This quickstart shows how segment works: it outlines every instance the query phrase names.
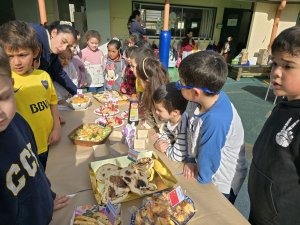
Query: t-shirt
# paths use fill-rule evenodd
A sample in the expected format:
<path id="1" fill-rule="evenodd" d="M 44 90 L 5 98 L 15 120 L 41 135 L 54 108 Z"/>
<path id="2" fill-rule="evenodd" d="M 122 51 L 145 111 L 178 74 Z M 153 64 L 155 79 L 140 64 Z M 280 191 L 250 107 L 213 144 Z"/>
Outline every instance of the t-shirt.
<path id="1" fill-rule="evenodd" d="M 225 194 L 229 194 L 231 187 L 236 195 L 237 194 L 247 174 L 247 165 L 245 156 L 244 137 L 244 131 L 241 120 L 236 110 L 225 93 L 221 91 L 218 99 L 212 107 L 207 112 L 201 113 L 199 111 L 199 104 L 193 103 L 189 103 L 188 108 L 189 119 L 187 139 L 189 155 L 196 158 L 198 169 L 198 182 L 204 184 L 211 183 L 215 184 L 220 192 Z"/>
<path id="2" fill-rule="evenodd" d="M 37 145 L 38 150 L 38 154 L 46 152 L 48 148 L 48 138 L 52 130 L 53 126 L 53 119 L 50 107 L 50 105 L 54 105 L 57 104 L 57 98 L 53 83 L 48 73 L 42 70 L 33 70 L 32 74 L 24 75 L 20 75 L 12 71 L 12 76 L 14 79 L 14 88 L 15 96 L 16 100 L 17 110 L 24 118 L 29 124 L 34 134 Z"/>
<path id="3" fill-rule="evenodd" d="M 0 225 L 46 225 L 50 223 L 52 217 L 53 207 L 53 199 L 55 198 L 55 194 L 50 190 L 50 184 L 36 155 L 36 146 L 32 132 L 29 126 L 23 118 L 17 113 L 5 131 L 0 132 L 0 150 L 1 154 L 0 161 L 0 197 L 1 201 L 0 206 Z"/>
<path id="4" fill-rule="evenodd" d="M 88 46 L 81 51 L 80 57 L 85 66 L 86 72 L 86 78 L 88 87 L 102 87 L 104 84 L 104 56 L 103 52 L 99 49 L 96 51 L 92 51 Z"/>

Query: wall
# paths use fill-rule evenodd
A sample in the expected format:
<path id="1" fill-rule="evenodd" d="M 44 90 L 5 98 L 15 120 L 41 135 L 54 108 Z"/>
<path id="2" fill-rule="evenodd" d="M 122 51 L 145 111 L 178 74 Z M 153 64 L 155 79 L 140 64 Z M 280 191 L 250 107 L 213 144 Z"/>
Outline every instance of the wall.
<path id="1" fill-rule="evenodd" d="M 123 39 L 128 37 L 128 32 L 126 24 L 129 17 L 132 11 L 132 0 L 110 0 L 111 8 L 110 6 L 111 29 L 111 36 L 117 36 Z M 250 2 L 244 2 L 229 0 L 203 0 L 199 1 L 189 0 L 181 1 L 183 0 L 173 0 L 170 4 L 197 6 L 217 7 L 217 12 L 215 24 L 222 23 L 224 8 L 238 8 L 251 9 L 252 3 Z M 221 29 L 214 29 L 214 39 L 217 43 L 220 37 Z M 160 3 L 165 2 L 160 0 L 140 0 L 143 2 Z"/>
<path id="2" fill-rule="evenodd" d="M 251 57 L 259 51 L 259 49 L 267 49 L 269 44 L 273 25 L 275 15 L 279 3 L 274 4 L 270 3 L 255 3 L 254 11 L 252 18 L 252 22 L 249 33 L 248 42 L 247 48 L 249 52 L 249 57 Z M 296 24 L 297 17 L 300 10 L 300 4 L 287 4 L 282 12 L 277 33 L 278 34 L 283 30 Z"/>
<path id="3" fill-rule="evenodd" d="M 107 0 L 86 0 L 86 10 L 87 22 L 88 30 L 92 30 L 90 29 L 97 30 L 101 35 L 103 44 L 106 41 L 111 38 L 111 33 L 109 9 L 110 7 L 109 5 L 111 1 Z"/>
<path id="4" fill-rule="evenodd" d="M 39 11 L 38 6 L 38 1 L 36 0 L 13 0 L 13 3 L 15 15 L 15 19 L 24 21 L 29 22 L 36 23 L 40 23 Z"/>
<path id="5" fill-rule="evenodd" d="M 45 0 L 45 7 L 46 5 L 47 20 L 49 25 L 50 23 L 59 19 L 58 8 L 57 1 L 60 1 L 58 0 Z"/>

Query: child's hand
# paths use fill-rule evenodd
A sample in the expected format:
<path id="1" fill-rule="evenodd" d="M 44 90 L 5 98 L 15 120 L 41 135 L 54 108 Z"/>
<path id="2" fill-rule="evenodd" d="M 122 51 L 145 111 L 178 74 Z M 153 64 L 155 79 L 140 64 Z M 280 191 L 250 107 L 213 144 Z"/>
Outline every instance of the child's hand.
<path id="1" fill-rule="evenodd" d="M 195 163 L 185 163 L 183 169 L 183 173 L 184 177 L 186 177 L 188 179 L 195 178 L 195 176 L 197 173 L 197 164 Z"/>
<path id="2" fill-rule="evenodd" d="M 161 141 L 157 141 L 154 143 L 154 147 L 159 151 L 165 153 L 170 143 L 168 141 L 164 140 L 159 140 Z"/>
<path id="3" fill-rule="evenodd" d="M 56 196 L 56 198 L 54 200 L 54 206 L 53 210 L 57 210 L 62 208 L 69 204 L 69 198 L 65 195 L 61 196 Z"/>
<path id="4" fill-rule="evenodd" d="M 159 133 L 158 133 L 154 132 L 156 133 L 152 133 L 150 137 L 153 142 L 156 142 L 159 137 Z"/>
<path id="5" fill-rule="evenodd" d="M 60 140 L 61 136 L 61 129 L 60 125 L 58 126 L 53 128 L 51 133 L 50 134 L 48 138 L 48 144 L 50 145 L 56 143 Z"/>

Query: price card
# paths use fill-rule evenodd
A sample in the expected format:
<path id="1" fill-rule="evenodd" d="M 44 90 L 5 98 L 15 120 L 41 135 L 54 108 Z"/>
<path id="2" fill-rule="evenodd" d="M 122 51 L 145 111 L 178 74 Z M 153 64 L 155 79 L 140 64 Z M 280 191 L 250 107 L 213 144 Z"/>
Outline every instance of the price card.
<path id="1" fill-rule="evenodd" d="M 169 197 L 171 204 L 172 207 L 176 206 L 178 204 L 184 200 L 185 198 L 185 196 L 181 187 L 179 186 L 177 187 L 169 193 Z"/>
<path id="2" fill-rule="evenodd" d="M 108 201 L 106 205 L 105 211 L 104 211 L 106 215 L 111 223 L 112 224 L 114 224 L 115 221 L 119 215 L 120 211 L 120 204 L 115 204 L 117 205 L 112 204 Z"/>
<path id="3" fill-rule="evenodd" d="M 129 159 L 134 162 L 136 162 L 139 154 L 140 152 L 136 150 L 130 148 L 128 151 L 128 159 Z"/>
<path id="4" fill-rule="evenodd" d="M 83 89 L 77 89 L 77 94 L 79 95 L 83 95 Z"/>

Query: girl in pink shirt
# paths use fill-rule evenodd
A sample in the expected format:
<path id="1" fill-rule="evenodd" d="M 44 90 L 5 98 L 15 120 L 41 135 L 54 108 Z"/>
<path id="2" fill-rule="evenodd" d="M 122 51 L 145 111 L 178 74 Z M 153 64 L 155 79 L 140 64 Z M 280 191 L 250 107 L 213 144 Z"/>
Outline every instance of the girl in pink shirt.
<path id="1" fill-rule="evenodd" d="M 87 87 L 87 91 L 90 92 L 96 92 L 103 91 L 104 89 L 104 77 L 103 73 L 104 69 L 104 55 L 102 51 L 98 48 L 101 41 L 101 37 L 99 33 L 97 31 L 93 30 L 88 30 L 85 35 L 87 42 L 87 47 L 82 50 L 81 53 L 81 59 L 83 62 L 85 66 L 86 71 Z"/>

